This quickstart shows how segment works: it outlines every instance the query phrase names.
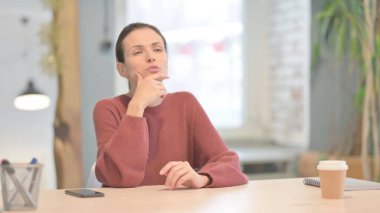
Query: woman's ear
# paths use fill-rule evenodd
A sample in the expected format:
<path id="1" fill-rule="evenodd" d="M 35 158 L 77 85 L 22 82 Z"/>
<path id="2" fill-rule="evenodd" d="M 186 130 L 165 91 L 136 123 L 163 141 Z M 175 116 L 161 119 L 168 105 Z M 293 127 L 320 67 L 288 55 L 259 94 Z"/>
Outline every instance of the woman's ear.
<path id="1" fill-rule="evenodd" d="M 120 76 L 124 77 L 124 78 L 128 79 L 129 76 L 125 66 L 123 63 L 119 62 L 117 62 L 116 66 Z"/>

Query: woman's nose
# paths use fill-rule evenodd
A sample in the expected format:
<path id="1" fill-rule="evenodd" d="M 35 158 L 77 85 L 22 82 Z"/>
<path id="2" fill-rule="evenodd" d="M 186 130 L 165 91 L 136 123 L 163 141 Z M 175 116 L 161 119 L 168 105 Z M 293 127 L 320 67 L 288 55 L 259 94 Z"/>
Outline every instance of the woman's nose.
<path id="1" fill-rule="evenodd" d="M 155 61 L 155 58 L 151 56 L 148 56 L 147 62 L 150 63 Z"/>
<path id="2" fill-rule="evenodd" d="M 153 53 L 154 52 L 147 52 L 147 56 L 146 54 L 147 59 L 147 63 L 151 63 L 155 61 L 155 59 Z"/>

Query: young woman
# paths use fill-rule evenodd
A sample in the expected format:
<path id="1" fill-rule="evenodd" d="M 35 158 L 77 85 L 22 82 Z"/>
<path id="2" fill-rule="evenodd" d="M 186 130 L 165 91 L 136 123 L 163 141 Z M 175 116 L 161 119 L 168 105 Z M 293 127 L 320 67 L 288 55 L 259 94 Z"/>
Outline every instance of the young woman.
<path id="1" fill-rule="evenodd" d="M 247 176 L 240 171 L 238 156 L 227 148 L 201 106 L 194 96 L 187 92 L 167 93 L 163 81 L 169 78 L 168 73 L 168 58 L 165 39 L 157 28 L 151 25 L 142 23 L 134 23 L 125 27 L 119 35 L 116 45 L 117 68 L 120 75 L 129 80 L 129 92 L 119 96 L 99 101 L 95 106 L 93 115 L 98 147 L 96 168 L 95 170 L 97 178 L 104 186 L 115 187 L 133 187 L 147 185 L 165 184 L 171 189 L 182 187 L 196 188 L 209 187 L 223 187 L 244 184 L 248 181 Z"/>

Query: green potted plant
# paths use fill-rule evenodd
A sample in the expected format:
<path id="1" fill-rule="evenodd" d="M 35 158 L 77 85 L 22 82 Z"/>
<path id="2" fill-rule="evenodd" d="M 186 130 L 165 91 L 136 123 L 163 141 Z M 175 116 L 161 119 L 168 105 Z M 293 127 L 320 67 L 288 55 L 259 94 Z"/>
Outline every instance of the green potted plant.
<path id="1" fill-rule="evenodd" d="M 361 116 L 361 123 L 358 127 L 361 133 L 360 146 L 363 175 L 365 179 L 379 180 L 380 167 L 379 148 L 379 122 L 380 100 L 380 77 L 379 73 L 380 69 L 380 0 L 326 0 L 323 9 L 316 15 L 320 28 L 320 33 L 319 42 L 314 48 L 314 55 L 313 62 L 320 54 L 320 47 L 326 48 L 332 52 L 338 63 L 348 63 L 350 70 L 356 70 L 360 71 L 360 87 L 356 95 L 357 108 Z M 373 159 L 373 166 L 370 160 Z"/>

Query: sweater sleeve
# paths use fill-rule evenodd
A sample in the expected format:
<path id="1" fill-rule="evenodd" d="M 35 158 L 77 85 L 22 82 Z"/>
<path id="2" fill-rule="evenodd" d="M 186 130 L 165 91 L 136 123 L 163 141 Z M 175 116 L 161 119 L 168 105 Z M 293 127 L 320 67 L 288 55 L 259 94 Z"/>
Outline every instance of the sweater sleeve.
<path id="1" fill-rule="evenodd" d="M 193 129 L 194 151 L 194 162 L 196 167 L 200 168 L 199 173 L 208 175 L 212 180 L 211 184 L 210 184 L 205 187 L 224 187 L 245 184 L 248 182 L 248 178 L 240 169 L 240 165 L 238 156 L 235 152 L 228 150 L 222 139 L 214 127 L 203 109 L 194 96 L 192 96 L 193 116 Z"/>
<path id="2" fill-rule="evenodd" d="M 148 154 L 148 139 L 149 141 L 147 124 L 144 117 L 135 117 L 125 115 L 123 111 L 118 108 L 117 104 L 111 99 L 106 99 L 98 102 L 94 107 L 93 116 L 98 148 L 96 168 L 95 171 L 97 179 L 105 185 L 112 187 L 132 187 L 139 186 L 143 180 Z"/>

